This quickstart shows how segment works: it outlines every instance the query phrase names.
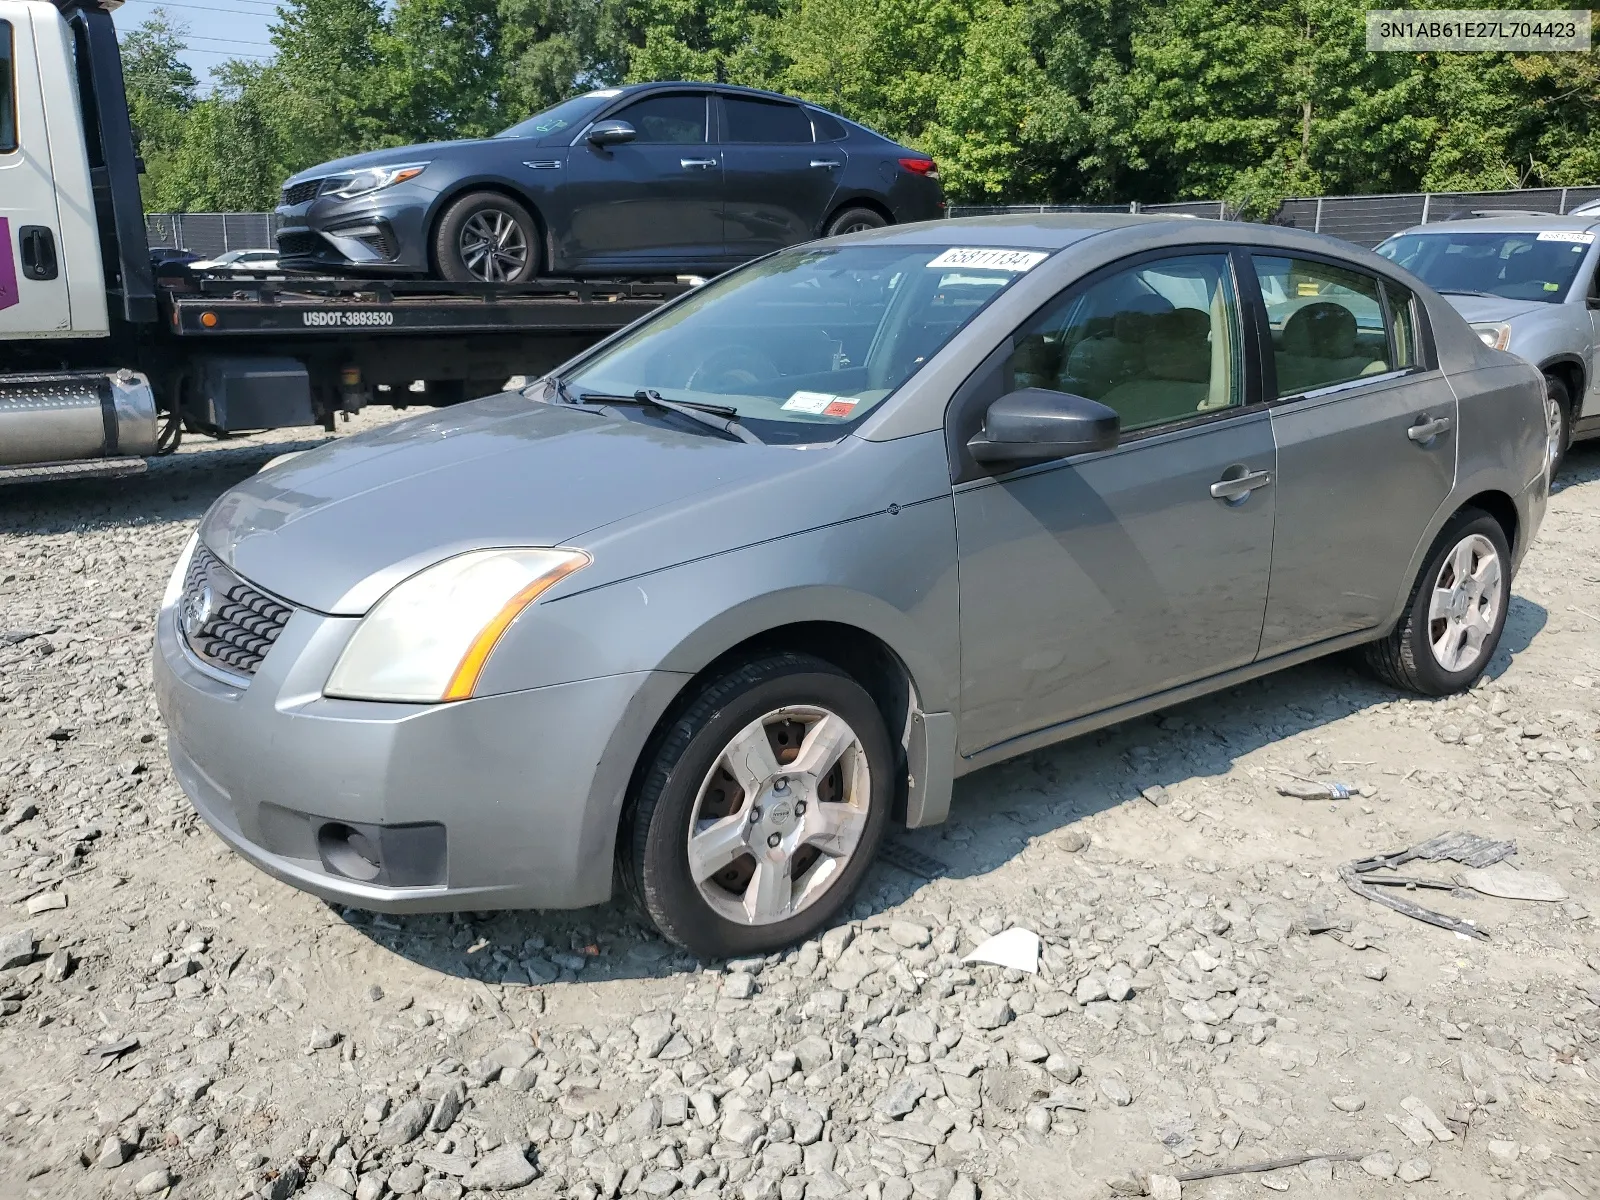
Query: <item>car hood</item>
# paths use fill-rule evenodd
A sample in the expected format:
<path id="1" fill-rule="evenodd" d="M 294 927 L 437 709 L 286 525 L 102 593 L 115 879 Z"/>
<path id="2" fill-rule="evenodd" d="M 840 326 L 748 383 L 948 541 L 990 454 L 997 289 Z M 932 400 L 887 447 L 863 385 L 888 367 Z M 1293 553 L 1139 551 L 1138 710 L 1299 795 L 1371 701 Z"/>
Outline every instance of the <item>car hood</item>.
<path id="1" fill-rule="evenodd" d="M 244 578 L 296 605 L 331 614 L 361 615 L 391 586 L 423 567 L 465 550 L 498 546 L 552 546 L 572 543 L 588 531 L 741 479 L 788 470 L 802 457 L 785 448 L 746 444 L 676 426 L 679 418 L 555 406 L 509 393 L 406 420 L 311 451 L 254 476 L 220 497 L 201 523 L 200 541 Z"/>
<path id="2" fill-rule="evenodd" d="M 1534 311 L 1551 307 L 1543 302 L 1492 297 L 1441 293 L 1446 301 L 1469 322 L 1478 323 L 1497 321 L 1507 321 Z"/>
<path id="3" fill-rule="evenodd" d="M 468 139 L 399 147 L 366 152 L 326 162 L 296 174 L 285 181 L 285 186 L 308 180 L 323 178 L 331 175 L 373 167 L 432 160 L 449 154 L 489 144 L 490 139 Z"/>

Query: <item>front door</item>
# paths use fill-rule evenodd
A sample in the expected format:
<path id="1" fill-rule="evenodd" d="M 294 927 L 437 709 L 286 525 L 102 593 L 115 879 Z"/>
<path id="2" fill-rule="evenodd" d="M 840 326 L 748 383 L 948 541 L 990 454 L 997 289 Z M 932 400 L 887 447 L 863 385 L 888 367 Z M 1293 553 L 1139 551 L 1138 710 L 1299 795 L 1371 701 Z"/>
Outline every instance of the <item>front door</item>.
<path id="1" fill-rule="evenodd" d="M 1430 366 L 1412 296 L 1400 286 L 1345 267 L 1304 258 L 1255 254 L 1253 273 L 1260 281 L 1272 350 L 1269 360 L 1276 381 L 1272 423 L 1279 456 L 1276 542 L 1261 654 L 1268 656 L 1380 625 L 1392 612 L 1421 536 L 1455 485 L 1457 440 L 1455 395 L 1440 372 Z"/>
<path id="2" fill-rule="evenodd" d="M 700 90 L 651 94 L 608 116 L 630 124 L 636 132 L 634 141 L 600 148 L 582 139 L 569 150 L 565 182 L 559 194 L 565 228 L 556 230 L 557 258 L 569 268 L 681 271 L 713 271 L 723 260 L 723 175 L 718 148 L 709 140 L 709 93 Z"/>
<path id="3" fill-rule="evenodd" d="M 61 229 L 32 32 L 24 8 L 20 26 L 0 19 L 0 339 L 38 336 L 71 331 L 67 280 L 59 241 Z M 52 11 L 47 20 L 57 20 Z"/>
<path id="4" fill-rule="evenodd" d="M 722 95 L 721 137 L 726 200 L 724 228 L 730 262 L 740 262 L 818 236 L 846 164 L 846 152 L 840 143 L 815 143 L 810 119 L 799 105 L 746 96 Z"/>
<path id="5" fill-rule="evenodd" d="M 1016 333 L 993 393 L 1038 386 L 1090 397 L 1118 410 L 1124 433 L 1117 449 L 988 477 L 960 470 L 956 492 L 962 654 L 961 753 L 972 755 L 1017 737 L 1253 661 L 1258 648 L 1272 555 L 1276 461 L 1269 413 L 1252 398 L 1231 257 L 1221 252 L 1151 259 L 1103 272 L 1065 293 Z M 957 403 L 952 420 L 973 420 Z"/>

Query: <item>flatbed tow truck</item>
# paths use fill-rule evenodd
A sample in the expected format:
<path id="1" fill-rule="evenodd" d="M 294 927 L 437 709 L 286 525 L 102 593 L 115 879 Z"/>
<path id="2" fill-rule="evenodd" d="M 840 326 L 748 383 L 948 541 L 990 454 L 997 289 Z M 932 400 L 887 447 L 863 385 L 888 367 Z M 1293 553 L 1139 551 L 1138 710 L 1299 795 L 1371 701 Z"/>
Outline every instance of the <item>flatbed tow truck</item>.
<path id="1" fill-rule="evenodd" d="M 137 474 L 151 457 L 175 449 L 185 430 L 214 436 L 312 424 L 332 430 L 340 413 L 354 413 L 370 403 L 442 405 L 498 391 L 510 376 L 540 374 L 694 285 L 694 280 L 547 279 L 516 286 L 319 277 L 290 273 L 200 272 L 150 254 L 139 188 L 140 173 L 112 14 L 123 0 L 0 0 L 0 483 Z"/>

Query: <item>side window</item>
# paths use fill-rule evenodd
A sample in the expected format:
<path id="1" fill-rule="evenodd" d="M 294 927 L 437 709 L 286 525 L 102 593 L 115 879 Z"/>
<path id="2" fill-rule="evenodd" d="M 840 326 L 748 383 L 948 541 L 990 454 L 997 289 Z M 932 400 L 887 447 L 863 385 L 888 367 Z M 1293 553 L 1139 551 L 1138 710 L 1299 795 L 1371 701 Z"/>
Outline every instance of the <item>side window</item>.
<path id="1" fill-rule="evenodd" d="M 1117 410 L 1125 433 L 1178 421 L 1243 403 L 1240 326 L 1231 269 L 1226 254 L 1205 254 L 1166 259 L 1129 269 L 1060 296 L 1018 331 L 1006 370 L 1005 390 L 1037 387 L 1083 395 Z"/>
<path id="2" fill-rule="evenodd" d="M 1395 369 L 1405 369 L 1418 366 L 1421 361 L 1417 339 L 1417 328 L 1413 295 L 1406 289 L 1386 279 L 1383 284 L 1388 303 L 1392 325 L 1391 352 L 1392 364 Z"/>
<path id="3" fill-rule="evenodd" d="M 809 114 L 817 142 L 841 141 L 847 137 L 847 131 L 840 121 L 827 112 L 816 109 L 807 109 Z"/>
<path id="4" fill-rule="evenodd" d="M 18 146 L 13 60 L 13 30 L 9 23 L 0 20 L 0 154 L 15 152 Z"/>
<path id="5" fill-rule="evenodd" d="M 1376 277 L 1316 261 L 1257 255 L 1252 258 L 1266 306 L 1276 366 L 1278 397 L 1286 397 L 1392 370 L 1390 340 Z"/>
<path id="6" fill-rule="evenodd" d="M 812 122 L 798 105 L 747 97 L 723 96 L 725 119 L 722 141 L 733 143 L 788 144 L 813 142 Z"/>
<path id="7" fill-rule="evenodd" d="M 705 94 L 679 93 L 651 96 L 631 104 L 614 114 L 614 119 L 629 123 L 637 132 L 636 143 L 684 145 L 705 143 L 707 139 L 707 98 Z"/>

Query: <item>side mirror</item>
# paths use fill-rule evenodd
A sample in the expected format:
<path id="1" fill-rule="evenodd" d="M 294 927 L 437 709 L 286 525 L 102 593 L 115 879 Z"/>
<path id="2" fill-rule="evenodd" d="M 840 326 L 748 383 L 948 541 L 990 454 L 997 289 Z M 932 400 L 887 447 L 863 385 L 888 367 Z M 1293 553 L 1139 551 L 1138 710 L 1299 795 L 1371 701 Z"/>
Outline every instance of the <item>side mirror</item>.
<path id="1" fill-rule="evenodd" d="M 607 120 L 598 122 L 592 126 L 587 135 L 587 139 L 591 144 L 602 147 L 628 143 L 634 141 L 637 135 L 635 128 L 625 121 L 615 120 Z"/>
<path id="2" fill-rule="evenodd" d="M 1028 388 L 1006 394 L 989 406 L 982 430 L 967 442 L 969 451 L 978 462 L 988 464 L 1021 465 L 1112 449 L 1119 443 L 1120 419 L 1114 409 L 1082 396 L 1039 388 Z"/>
<path id="3" fill-rule="evenodd" d="M 1596 309 L 1600 309 L 1600 295 L 1591 295 L 1587 297 L 1587 307 L 1592 310 Z"/>

